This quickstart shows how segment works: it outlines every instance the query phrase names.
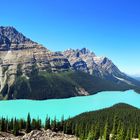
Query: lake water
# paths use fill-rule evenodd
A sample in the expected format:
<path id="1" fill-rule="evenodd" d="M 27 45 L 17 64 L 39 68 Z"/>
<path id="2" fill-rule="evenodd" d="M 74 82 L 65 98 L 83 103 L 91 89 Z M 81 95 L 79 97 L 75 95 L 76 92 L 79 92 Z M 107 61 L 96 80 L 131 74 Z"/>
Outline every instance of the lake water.
<path id="1" fill-rule="evenodd" d="M 26 117 L 29 111 L 31 115 L 31 117 L 37 118 L 38 117 L 42 119 L 42 121 L 44 121 L 46 117 L 47 113 L 51 118 L 54 118 L 56 116 L 57 119 L 60 119 L 63 114 L 65 118 L 72 117 L 79 114 L 83 112 L 96 110 L 104 108 L 109 107 L 117 103 L 126 103 L 134 106 L 140 108 L 140 94 L 135 93 L 134 91 L 130 90 L 131 91 L 121 92 L 101 92 L 95 95 L 88 96 L 76 97 L 65 99 L 55 99 L 42 101 L 22 100 L 1 101 L 0 102 L 0 116 L 11 118 L 12 117 L 22 118 L 26 118 Z"/>

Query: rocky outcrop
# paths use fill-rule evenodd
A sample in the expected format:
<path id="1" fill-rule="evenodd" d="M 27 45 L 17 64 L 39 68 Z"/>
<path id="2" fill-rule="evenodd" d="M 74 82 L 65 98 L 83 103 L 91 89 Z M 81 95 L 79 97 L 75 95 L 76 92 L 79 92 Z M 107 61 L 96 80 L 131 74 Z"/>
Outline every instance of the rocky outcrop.
<path id="1" fill-rule="evenodd" d="M 69 61 L 74 70 L 79 70 L 92 74 L 97 70 L 96 64 L 95 64 L 93 59 L 95 56 L 95 54 L 94 53 L 89 51 L 88 49 L 84 48 L 80 50 L 79 49 L 75 50 L 71 49 L 64 51 L 63 54 L 66 58 L 68 58 Z"/>
<path id="2" fill-rule="evenodd" d="M 32 41 L 28 38 L 26 38 L 23 34 L 18 32 L 14 27 L 6 27 L 0 26 L 0 50 L 6 51 L 9 50 L 15 50 L 29 48 L 36 47 L 34 46 L 38 44 Z"/>
<path id="3" fill-rule="evenodd" d="M 34 130 L 29 133 L 28 134 L 26 133 L 22 136 L 15 136 L 9 133 L 1 132 L 0 133 L 0 140 L 78 140 L 78 138 L 72 135 L 68 135 L 61 132 L 53 132 L 50 130 L 45 130 L 47 131 L 43 130 Z"/>
<path id="4" fill-rule="evenodd" d="M 25 37 L 24 35 L 18 32 L 15 28 L 11 27 L 0 27 L 0 93 L 6 85 L 6 89 L 8 93 L 10 89 L 9 87 L 14 83 L 17 73 L 17 71 L 21 71 L 23 75 L 28 76 L 31 72 L 34 64 L 39 71 L 57 72 L 61 72 L 66 71 L 70 69 L 70 64 L 67 58 L 66 58 L 60 53 L 51 52 L 46 48 Z"/>
<path id="5" fill-rule="evenodd" d="M 122 71 L 121 73 L 120 70 L 113 64 L 111 60 L 110 60 L 106 57 L 99 57 L 94 54 L 94 53 L 89 51 L 88 49 L 84 48 L 80 50 L 79 49 L 75 50 L 71 49 L 64 51 L 63 54 L 66 58 L 67 57 L 70 63 L 75 70 L 79 70 L 90 73 L 91 75 L 93 74 L 101 77 L 102 75 L 102 77 L 106 75 L 122 75 Z"/>

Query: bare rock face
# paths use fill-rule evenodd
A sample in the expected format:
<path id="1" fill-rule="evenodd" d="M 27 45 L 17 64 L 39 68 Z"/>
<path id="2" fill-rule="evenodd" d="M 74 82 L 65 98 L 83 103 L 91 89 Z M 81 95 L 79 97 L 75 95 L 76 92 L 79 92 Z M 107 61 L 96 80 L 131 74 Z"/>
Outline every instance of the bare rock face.
<path id="1" fill-rule="evenodd" d="M 17 137 L 11 134 L 2 132 L 0 134 L 0 140 L 79 140 L 78 138 L 72 135 L 68 135 L 61 132 L 56 132 L 58 133 L 54 132 L 50 131 L 52 130 L 45 130 L 47 131 L 43 130 L 34 130 L 29 133 L 22 136 L 17 136 Z"/>
<path id="2" fill-rule="evenodd" d="M 18 49 L 22 49 L 28 47 L 34 47 L 32 46 L 36 45 L 38 44 L 34 42 L 27 38 L 21 33 L 20 33 L 13 27 L 6 27 L 0 26 L 0 50 L 8 50 L 15 49 L 13 50 Z"/>
<path id="3" fill-rule="evenodd" d="M 117 75 L 115 76 L 119 75 L 123 75 L 123 74 L 113 63 L 113 62 L 106 57 L 94 57 L 94 61 L 98 66 L 104 73 L 106 72 L 107 73 L 108 71 L 108 74 Z"/>
<path id="4" fill-rule="evenodd" d="M 11 27 L 0 27 L 0 92 L 2 91 L 6 84 L 7 88 L 11 86 L 15 80 L 16 74 L 19 68 L 26 77 L 31 72 L 33 64 L 34 66 L 35 64 L 39 71 L 59 72 L 66 71 L 70 68 L 70 64 L 67 58 L 65 58 L 62 54 L 49 51 L 48 49 L 34 42 L 27 38 L 22 34 L 18 32 L 15 28 Z M 9 89 L 7 89 L 7 93 Z"/>
<path id="5" fill-rule="evenodd" d="M 73 69 L 78 70 L 80 70 L 91 74 L 97 69 L 93 69 L 93 66 L 96 65 L 93 60 L 93 59 L 95 56 L 96 55 L 88 50 L 89 49 L 84 48 L 80 50 L 79 49 L 75 50 L 71 49 L 64 51 L 63 54 L 66 58 L 67 57 L 70 63 L 73 68 Z"/>
<path id="6" fill-rule="evenodd" d="M 114 74 L 114 75 L 118 74 L 122 74 L 119 70 L 112 62 L 112 61 L 105 57 L 99 57 L 94 54 L 94 53 L 89 51 L 88 49 L 84 48 L 80 50 L 78 49 L 76 50 L 70 49 L 63 52 L 64 56 L 66 56 L 70 62 L 70 63 L 75 70 L 79 70 L 90 73 L 92 75 L 94 75 L 102 77 L 106 75 Z"/>

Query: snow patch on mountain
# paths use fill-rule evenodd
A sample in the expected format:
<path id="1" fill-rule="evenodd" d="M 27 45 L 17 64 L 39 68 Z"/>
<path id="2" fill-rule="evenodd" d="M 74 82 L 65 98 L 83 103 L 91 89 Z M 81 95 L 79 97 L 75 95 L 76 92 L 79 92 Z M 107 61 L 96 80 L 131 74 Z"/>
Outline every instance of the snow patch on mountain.
<path id="1" fill-rule="evenodd" d="M 134 85 L 133 86 L 135 85 L 133 84 L 129 81 L 122 78 L 118 77 L 114 75 L 113 75 L 115 78 L 126 83 L 130 85 Z"/>

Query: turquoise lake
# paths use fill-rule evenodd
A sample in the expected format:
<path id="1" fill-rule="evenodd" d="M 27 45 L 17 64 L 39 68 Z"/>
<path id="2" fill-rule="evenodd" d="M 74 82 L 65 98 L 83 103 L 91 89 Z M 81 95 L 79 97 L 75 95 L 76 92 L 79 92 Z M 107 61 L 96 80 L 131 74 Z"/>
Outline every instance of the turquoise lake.
<path id="1" fill-rule="evenodd" d="M 29 111 L 31 115 L 31 117 L 37 118 L 38 117 L 42 119 L 42 121 L 44 121 L 47 115 L 54 119 L 55 115 L 57 119 L 60 119 L 63 114 L 65 118 L 72 117 L 79 114 L 83 112 L 96 110 L 104 108 L 109 107 L 117 103 L 126 103 L 134 106 L 140 108 L 140 94 L 135 93 L 134 91 L 130 90 L 131 91 L 121 92 L 101 92 L 97 94 L 89 96 L 76 97 L 64 99 L 56 99 L 40 101 L 26 100 L 16 100 L 4 101 L 0 101 L 0 116 L 11 118 L 12 117 L 22 118 L 26 118 L 26 117 Z"/>

